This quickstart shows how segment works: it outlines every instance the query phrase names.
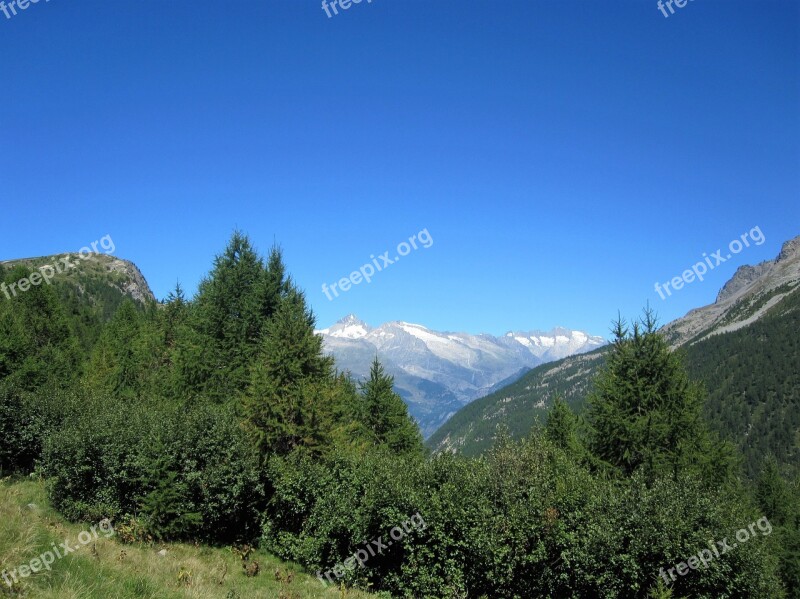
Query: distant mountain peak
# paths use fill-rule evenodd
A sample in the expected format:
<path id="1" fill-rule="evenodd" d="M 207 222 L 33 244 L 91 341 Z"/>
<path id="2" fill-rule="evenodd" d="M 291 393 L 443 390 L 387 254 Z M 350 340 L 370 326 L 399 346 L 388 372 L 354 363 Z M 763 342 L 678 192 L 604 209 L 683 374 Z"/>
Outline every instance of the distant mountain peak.
<path id="1" fill-rule="evenodd" d="M 781 251 L 776 260 L 776 264 L 795 257 L 800 257 L 800 235 L 794 238 L 785 242 L 782 247 Z"/>
<path id="2" fill-rule="evenodd" d="M 353 314 L 349 314 L 335 323 L 335 324 L 328 328 L 315 331 L 318 334 L 329 337 L 351 339 L 361 339 L 371 332 L 372 328 Z"/>
<path id="3" fill-rule="evenodd" d="M 339 320 L 336 324 L 347 325 L 366 325 L 366 323 L 360 319 L 354 314 L 351 313 Z"/>

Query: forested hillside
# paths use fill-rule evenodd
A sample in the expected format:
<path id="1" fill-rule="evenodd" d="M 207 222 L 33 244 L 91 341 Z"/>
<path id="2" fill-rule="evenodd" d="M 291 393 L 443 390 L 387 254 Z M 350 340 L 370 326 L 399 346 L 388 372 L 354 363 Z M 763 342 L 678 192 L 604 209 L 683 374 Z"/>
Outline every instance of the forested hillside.
<path id="1" fill-rule="evenodd" d="M 52 286 L 65 311 L 83 349 L 88 351 L 97 339 L 103 324 L 111 318 L 124 300 L 129 299 L 141 305 L 155 300 L 153 294 L 138 268 L 133 264 L 106 254 L 64 254 L 38 258 L 9 261 L 0 264 L 0 269 L 19 273 L 19 277 L 8 277 L 8 286 L 33 272 L 54 273 L 41 284 Z M 22 297 L 23 292 L 6 287 L 0 300 L 16 301 L 18 293 Z"/>
<path id="2" fill-rule="evenodd" d="M 800 288 L 796 288 L 791 294 L 767 312 L 765 316 L 747 327 L 728 333 L 711 336 L 686 348 L 689 373 L 695 379 L 703 382 L 708 394 L 706 409 L 709 419 L 721 434 L 738 445 L 746 460 L 747 472 L 755 474 L 764 458 L 772 455 L 795 472 L 800 472 L 800 335 Z"/>
<path id="3" fill-rule="evenodd" d="M 545 416 L 546 426 L 517 441 L 502 432 L 484 456 L 426 455 L 419 432 L 380 363 L 374 361 L 367 381 L 357 385 L 324 354 L 310 306 L 288 272 L 278 247 L 262 258 L 244 234 L 234 234 L 191 299 L 178 287 L 163 302 L 123 300 L 110 317 L 83 323 L 55 287 L 39 284 L 0 304 L 0 470 L 13 477 L 32 476 L 43 481 L 51 504 L 68 520 L 95 524 L 107 518 L 137 553 L 170 541 L 231 547 L 248 556 L 251 547 L 302 565 L 318 579 L 319 597 L 332 585 L 384 592 L 385 596 L 415 598 L 640 597 L 796 597 L 800 591 L 798 478 L 785 477 L 776 461 L 765 461 L 755 484 L 742 473 L 738 448 L 719 439 L 703 415 L 705 393 L 691 381 L 681 354 L 672 351 L 649 313 L 631 326 L 619 322 L 583 418 L 559 401 Z M 747 545 L 716 555 L 702 569 L 691 558 L 715 539 L 731 538 L 749 528 Z M 0 536 L 1 569 L 15 573 L 37 550 L 8 548 L 13 538 Z M 35 596 L 44 572 L 0 586 L 8 594 Z M 582 365 L 552 381 L 559 388 L 599 360 L 587 354 Z M 0 272 L 9 284 L 31 274 L 23 264 Z M 250 565 L 228 576 L 274 576 Z"/>
<path id="4" fill-rule="evenodd" d="M 427 446 L 436 451 L 455 451 L 470 456 L 480 455 L 493 445 L 499 425 L 513 437 L 519 439 L 527 435 L 533 427 L 543 425 L 555 398 L 559 397 L 566 401 L 574 411 L 580 411 L 591 388 L 593 379 L 603 362 L 608 348 L 601 348 L 590 353 L 571 357 L 535 368 L 513 383 L 467 405 L 454 415 L 427 440 Z"/>
<path id="5" fill-rule="evenodd" d="M 673 343 L 680 342 L 680 351 L 685 353 L 687 367 L 692 379 L 702 384 L 708 396 L 703 410 L 712 428 L 741 451 L 747 475 L 755 477 L 766 459 L 773 456 L 788 473 L 800 473 L 800 343 L 797 333 L 800 327 L 800 287 L 797 280 L 798 239 L 786 243 L 777 261 L 762 264 L 761 276 L 740 284 L 741 273 L 737 274 L 720 295 L 725 302 L 697 310 L 665 327 L 663 333 Z M 491 447 L 500 424 L 515 438 L 522 438 L 533 427 L 542 425 L 556 397 L 560 397 L 579 413 L 593 390 L 593 382 L 605 363 L 606 348 L 590 353 L 537 367 L 513 384 L 474 402 L 457 413 L 428 440 L 428 446 L 437 451 L 459 451 L 467 455 L 477 455 Z M 750 267 L 742 267 L 741 272 L 749 275 Z"/>

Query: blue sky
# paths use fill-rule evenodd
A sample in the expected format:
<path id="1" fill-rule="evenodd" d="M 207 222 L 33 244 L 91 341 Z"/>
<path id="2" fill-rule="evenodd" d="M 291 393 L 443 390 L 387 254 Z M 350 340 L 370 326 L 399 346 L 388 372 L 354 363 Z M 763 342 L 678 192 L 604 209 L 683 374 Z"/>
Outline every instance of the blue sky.
<path id="1" fill-rule="evenodd" d="M 129 1 L 52 0 L 33 4 L 8 20 L 0 12 L 0 207 L 0 259 L 73 251 L 109 233 L 119 256 L 136 262 L 161 298 L 179 281 L 192 292 L 235 227 L 246 231 L 264 253 L 277 240 L 296 281 L 305 289 L 322 327 L 353 311 L 372 324 L 402 319 L 442 330 L 500 333 L 561 325 L 605 335 L 615 314 L 636 315 L 648 300 L 666 322 L 712 300 L 738 266 L 775 257 L 783 241 L 800 234 L 800 3 L 788 0 L 694 0 L 666 19 L 651 0 L 580 1 L 372 0 L 328 18 L 317 0 Z M 667 281 L 757 225 L 766 238 L 663 301 L 653 283 Z M 417 250 L 329 302 L 321 290 L 425 228 L 433 239 L 431 248 Z"/>

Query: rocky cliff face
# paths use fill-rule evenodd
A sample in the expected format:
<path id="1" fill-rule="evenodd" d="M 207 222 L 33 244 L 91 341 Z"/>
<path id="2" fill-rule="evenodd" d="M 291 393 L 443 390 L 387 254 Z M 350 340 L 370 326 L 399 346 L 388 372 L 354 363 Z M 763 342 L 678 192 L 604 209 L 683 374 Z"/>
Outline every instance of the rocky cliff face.
<path id="1" fill-rule="evenodd" d="M 120 273 L 124 276 L 124 281 L 119 284 L 119 288 L 121 292 L 128 295 L 138 302 L 155 301 L 156 299 L 146 280 L 137 266 L 132 262 L 125 260 L 116 258 L 112 258 L 108 266 L 109 270 Z"/>
<path id="2" fill-rule="evenodd" d="M 674 346 L 678 346 L 698 341 L 710 335 L 733 331 L 755 322 L 770 308 L 779 302 L 800 284 L 800 236 L 784 243 L 780 253 L 776 259 L 753 266 L 741 266 L 731 279 L 721 289 L 714 304 L 693 310 L 663 328 L 663 332 Z"/>
<path id="3" fill-rule="evenodd" d="M 748 287 L 755 281 L 766 274 L 772 267 L 774 262 L 770 261 L 766 261 L 762 263 L 754 266 L 746 265 L 739 268 L 734 275 L 723 287 L 718 294 L 715 303 L 722 303 L 735 296 L 740 292 Z"/>

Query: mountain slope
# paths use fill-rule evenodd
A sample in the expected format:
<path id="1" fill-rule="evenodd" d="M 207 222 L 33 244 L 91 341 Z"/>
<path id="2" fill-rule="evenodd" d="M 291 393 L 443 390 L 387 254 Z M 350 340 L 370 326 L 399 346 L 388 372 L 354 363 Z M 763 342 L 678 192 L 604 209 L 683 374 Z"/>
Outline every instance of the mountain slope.
<path id="1" fill-rule="evenodd" d="M 761 313 L 758 319 L 747 326 L 722 334 L 715 334 L 686 347 L 688 371 L 693 378 L 704 382 L 707 392 L 706 413 L 713 426 L 724 436 L 739 446 L 745 458 L 745 468 L 751 475 L 757 473 L 765 456 L 773 453 L 779 462 L 800 471 L 800 340 L 797 333 L 800 328 L 800 287 L 795 286 L 793 290 L 783 296 L 781 300 Z"/>
<path id="2" fill-rule="evenodd" d="M 743 266 L 723 288 L 714 304 L 695 310 L 665 326 L 662 331 L 672 343 L 686 353 L 688 368 L 693 378 L 704 383 L 708 393 L 706 412 L 714 428 L 743 449 L 747 471 L 754 472 L 764 455 L 772 452 L 785 464 L 800 468 L 800 344 L 797 335 L 800 313 L 800 241 L 799 237 L 785 243 L 778 257 L 755 267 Z M 603 363 L 604 349 L 537 367 L 513 384 L 475 402 L 455 415 L 428 440 L 428 446 L 437 451 L 460 451 L 472 456 L 483 451 L 491 444 L 498 423 L 506 425 L 514 436 L 523 436 L 538 421 L 543 423 L 555 394 L 560 393 L 576 410 L 581 408 L 592 386 L 592 380 Z"/>
<path id="3" fill-rule="evenodd" d="M 783 299 L 800 283 L 800 236 L 785 243 L 778 257 L 772 261 L 766 261 L 755 266 L 741 266 L 731 279 L 721 289 L 714 304 L 693 310 L 683 317 L 665 326 L 662 331 L 675 347 L 698 341 L 712 335 L 734 331 L 752 324 Z"/>
<path id="4" fill-rule="evenodd" d="M 504 337 L 433 331 L 423 326 L 400 321 L 386 323 L 374 329 L 351 314 L 330 327 L 316 331 L 323 339 L 326 351 L 335 357 L 338 369 L 349 371 L 358 378 L 366 376 L 372 359 L 377 355 L 388 372 L 395 377 L 395 388 L 408 404 L 412 415 L 419 423 L 424 436 L 428 436 L 452 415 L 470 401 L 518 378 L 531 367 L 570 355 L 590 351 L 602 345 L 604 340 L 579 331 L 557 328 L 547 333 L 536 331 L 507 333 Z"/>
<path id="5" fill-rule="evenodd" d="M 119 295 L 129 295 L 134 301 L 143 302 L 155 299 L 146 281 L 136 265 L 129 261 L 106 254 L 85 254 L 68 253 L 49 256 L 4 261 L 0 261 L 0 265 L 8 270 L 20 265 L 32 272 L 48 265 L 59 265 L 51 281 L 55 285 L 71 283 L 79 287 L 81 293 L 88 295 L 89 301 L 98 301 L 92 294 L 98 294 L 98 287 L 90 283 L 97 282 L 112 289 Z"/>
<path id="6" fill-rule="evenodd" d="M 603 364 L 606 347 L 591 352 L 567 358 L 535 368 L 515 382 L 471 403 L 457 413 L 428 439 L 427 445 L 438 451 L 457 451 L 469 456 L 477 455 L 491 447 L 498 425 L 503 424 L 515 438 L 524 437 L 537 422 L 544 423 L 548 409 L 556 395 L 560 395 L 573 406 L 581 406 L 590 388 L 594 373 Z"/>
<path id="7" fill-rule="evenodd" d="M 110 319 L 122 302 L 128 297 L 140 305 L 155 300 L 150 287 L 134 263 L 105 254 L 84 254 L 69 253 L 57 255 L 6 261 L 0 262 L 0 277 L 8 284 L 0 294 L 0 302 L 13 302 L 17 299 L 14 293 L 25 293 L 16 289 L 10 289 L 10 284 L 20 280 L 10 272 L 14 269 L 26 278 L 35 272 L 54 272 L 50 281 L 69 313 L 84 347 L 88 349 L 93 343 L 99 330 L 99 324 Z M 53 267 L 51 271 L 44 271 L 48 266 Z M 42 280 L 41 285 L 48 284 Z"/>

